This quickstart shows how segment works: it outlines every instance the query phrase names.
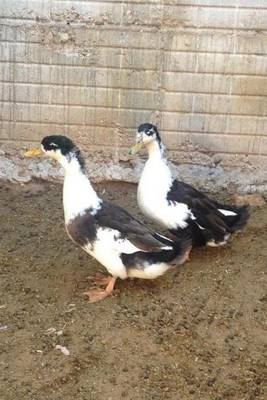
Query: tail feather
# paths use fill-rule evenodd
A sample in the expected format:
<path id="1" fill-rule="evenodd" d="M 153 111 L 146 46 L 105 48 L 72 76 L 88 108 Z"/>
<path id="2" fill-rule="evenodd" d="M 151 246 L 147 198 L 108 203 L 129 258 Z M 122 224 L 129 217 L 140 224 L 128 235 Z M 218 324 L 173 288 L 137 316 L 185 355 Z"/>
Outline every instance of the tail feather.
<path id="1" fill-rule="evenodd" d="M 232 233 L 242 229 L 247 223 L 250 216 L 250 207 L 246 205 L 241 207 L 229 205 L 222 204 L 214 201 L 214 205 L 224 214 L 224 221 L 227 225 L 229 228 L 229 232 Z M 224 210 L 226 212 L 229 211 L 233 213 L 237 215 L 228 215 L 223 213 Z"/>
<path id="2" fill-rule="evenodd" d="M 235 210 L 234 210 L 237 214 L 231 222 L 229 227 L 231 232 L 232 233 L 242 229 L 247 223 L 250 216 L 250 210 L 249 206 L 243 206 L 239 208 L 235 208 Z M 227 216 L 226 218 L 226 222 L 229 224 L 227 220 Z"/>

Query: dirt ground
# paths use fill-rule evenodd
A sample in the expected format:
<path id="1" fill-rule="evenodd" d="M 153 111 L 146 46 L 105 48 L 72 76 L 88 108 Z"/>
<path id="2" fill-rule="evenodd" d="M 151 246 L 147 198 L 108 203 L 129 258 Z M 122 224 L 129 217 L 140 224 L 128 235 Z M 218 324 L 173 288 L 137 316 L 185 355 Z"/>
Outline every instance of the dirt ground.
<path id="1" fill-rule="evenodd" d="M 193 250 L 190 262 L 154 281 L 128 280 L 118 282 L 113 295 L 100 303 L 88 304 L 82 293 L 88 287 L 85 277 L 102 269 L 97 262 L 70 241 L 64 230 L 62 203 L 62 185 L 36 182 L 23 186 L 1 183 L 0 194 L 0 215 L 1 219 L 0 240 L 0 399 L 5 400 L 23 399 L 36 400 L 117 400 L 121 399 L 150 400 L 266 400 L 266 352 L 267 348 L 266 327 L 266 270 L 267 208 L 255 209 L 248 227 L 225 247 Z M 122 183 L 106 183 L 97 186 L 105 199 L 113 200 L 139 215 L 136 204 L 136 186 Z M 56 345 L 66 346 L 71 355 L 64 355 Z"/>

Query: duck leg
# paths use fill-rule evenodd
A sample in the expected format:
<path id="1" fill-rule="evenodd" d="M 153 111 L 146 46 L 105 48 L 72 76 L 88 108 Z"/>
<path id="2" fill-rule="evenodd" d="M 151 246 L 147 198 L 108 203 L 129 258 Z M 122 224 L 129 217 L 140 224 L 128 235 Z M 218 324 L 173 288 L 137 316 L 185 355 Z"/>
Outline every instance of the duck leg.
<path id="1" fill-rule="evenodd" d="M 105 283 L 107 283 L 107 285 L 104 290 L 100 288 L 98 289 L 92 289 L 85 292 L 83 293 L 89 298 L 89 302 L 92 303 L 97 302 L 102 300 L 111 294 L 114 288 L 115 284 L 117 278 L 111 277 L 102 277 L 105 278 Z M 100 283 L 99 281 L 98 279 L 98 283 Z M 103 280 L 102 283 L 103 285 Z"/>

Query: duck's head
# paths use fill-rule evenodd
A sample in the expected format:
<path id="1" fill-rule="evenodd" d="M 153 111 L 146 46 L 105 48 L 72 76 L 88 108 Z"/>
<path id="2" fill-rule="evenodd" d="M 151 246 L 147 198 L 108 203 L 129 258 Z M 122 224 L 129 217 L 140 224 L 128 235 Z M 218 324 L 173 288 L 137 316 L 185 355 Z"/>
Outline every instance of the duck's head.
<path id="1" fill-rule="evenodd" d="M 73 142 L 73 141 L 65 136 L 59 135 L 50 135 L 52 136 L 47 136 L 42 139 L 41 144 L 41 149 L 32 149 L 26 152 L 25 155 L 27 157 L 37 157 L 43 155 L 45 155 L 59 162 L 63 167 L 67 168 L 70 163 L 74 160 L 77 161 L 81 168 L 84 168 L 84 161 L 78 148 Z"/>
<path id="2" fill-rule="evenodd" d="M 159 133 L 156 126 L 149 123 L 144 123 L 138 127 L 136 135 L 136 143 L 130 148 L 129 152 L 130 154 L 134 154 L 136 153 L 144 146 L 148 147 L 151 143 L 156 142 L 160 145 L 161 141 Z"/>

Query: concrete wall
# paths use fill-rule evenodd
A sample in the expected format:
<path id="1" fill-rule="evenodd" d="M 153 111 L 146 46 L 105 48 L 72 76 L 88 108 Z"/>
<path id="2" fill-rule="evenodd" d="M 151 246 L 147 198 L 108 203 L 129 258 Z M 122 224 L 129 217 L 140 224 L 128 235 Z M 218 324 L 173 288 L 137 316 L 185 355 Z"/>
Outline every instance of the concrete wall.
<path id="1" fill-rule="evenodd" d="M 94 177 L 136 180 L 142 165 L 141 161 L 128 160 L 127 149 L 134 138 L 135 128 L 141 123 L 150 121 L 158 124 L 177 172 L 181 174 L 182 178 L 210 189 L 226 187 L 241 191 L 267 190 L 266 168 L 267 164 L 267 59 L 267 0 L 154 0 L 101 1 L 71 0 L 1 0 L 0 94 L 1 108 L 0 141 L 2 145 L 0 164 L 0 176 L 28 180 L 31 174 L 45 177 L 58 173 L 50 165 L 24 161 L 18 150 L 40 140 L 44 135 L 56 133 L 69 135 L 79 143 L 89 157 L 89 167 Z"/>

